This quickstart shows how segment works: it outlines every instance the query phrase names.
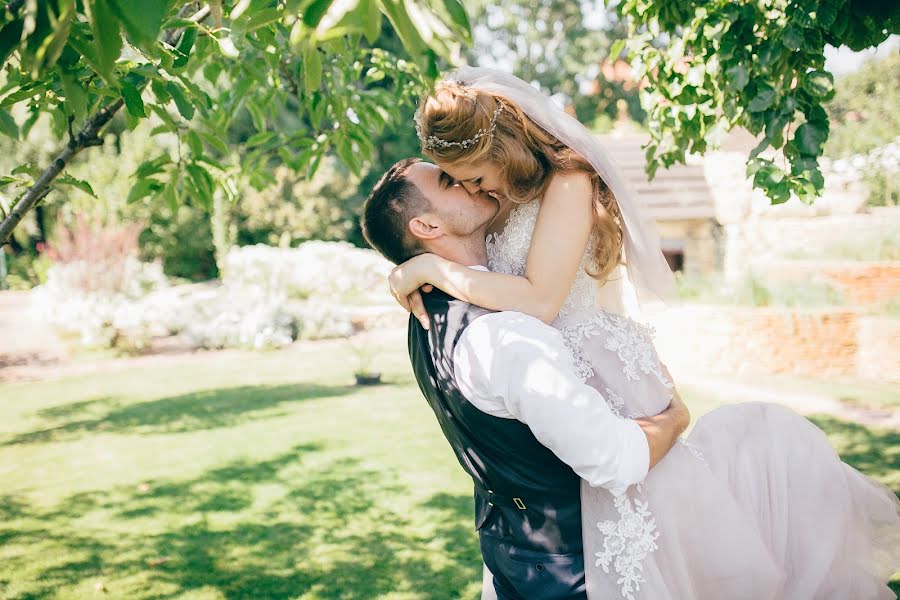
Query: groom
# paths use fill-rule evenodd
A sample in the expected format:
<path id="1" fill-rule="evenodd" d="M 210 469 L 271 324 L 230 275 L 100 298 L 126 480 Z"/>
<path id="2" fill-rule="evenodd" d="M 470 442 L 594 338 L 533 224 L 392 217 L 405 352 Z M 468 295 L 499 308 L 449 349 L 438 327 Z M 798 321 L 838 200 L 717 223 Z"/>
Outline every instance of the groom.
<path id="1" fill-rule="evenodd" d="M 649 469 L 665 455 L 688 424 L 689 416 L 677 393 L 670 407 L 661 415 L 633 420 L 617 418 L 597 391 L 581 382 L 572 368 L 570 353 L 557 330 L 530 316 L 514 312 L 494 312 L 458 301 L 437 289 L 423 297 L 431 325 L 427 332 L 412 315 L 409 321 L 408 349 L 419 387 L 432 408 L 463 469 L 472 477 L 475 489 L 475 522 L 484 559 L 492 574 L 498 598 L 537 600 L 586 598 L 580 499 L 581 478 L 593 486 L 621 488 L 643 480 Z M 487 194 L 471 195 L 450 180 L 437 166 L 413 158 L 397 162 L 376 184 L 364 207 L 363 228 L 367 242 L 396 264 L 420 253 L 430 252 L 476 269 L 486 269 L 485 232 L 499 205 Z"/>

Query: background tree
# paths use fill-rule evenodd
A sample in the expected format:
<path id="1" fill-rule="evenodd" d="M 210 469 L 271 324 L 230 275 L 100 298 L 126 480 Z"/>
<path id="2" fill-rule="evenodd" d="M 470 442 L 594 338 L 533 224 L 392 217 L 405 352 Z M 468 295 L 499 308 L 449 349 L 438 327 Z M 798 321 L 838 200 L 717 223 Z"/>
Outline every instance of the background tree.
<path id="1" fill-rule="evenodd" d="M 611 81 L 604 78 L 601 65 L 608 58 L 613 42 L 628 35 L 623 22 L 597 2 L 553 0 L 538 2 L 516 0 L 500 3 L 478 0 L 469 4 L 474 25 L 474 44 L 466 53 L 470 64 L 506 70 L 529 82 L 535 83 L 548 94 L 557 95 L 572 108 L 580 120 L 590 126 L 602 113 L 610 123 L 618 116 L 618 100 L 625 100 L 631 119 L 642 122 L 644 118 L 636 89 L 628 89 L 619 81 Z"/>
<path id="2" fill-rule="evenodd" d="M 139 4 L 116 0 L 50 0 L 43 2 L 12 0 L 0 14 L 0 60 L 5 65 L 0 92 L 0 134 L 24 140 L 41 115 L 50 115 L 55 138 L 69 140 L 48 165 L 24 164 L 0 179 L 12 201 L 1 207 L 0 245 L 6 243 L 14 227 L 56 186 L 69 185 L 92 194 L 90 183 L 65 173 L 73 158 L 84 149 L 101 144 L 107 127 L 121 110 L 126 129 L 133 129 L 144 119 L 154 119 L 153 135 L 175 136 L 174 152 L 166 148 L 136 168 L 129 198 L 133 203 L 148 197 L 164 202 L 174 211 L 187 195 L 199 205 L 210 207 L 217 192 L 234 201 L 240 177 L 259 189 L 274 182 L 270 169 L 276 161 L 311 177 L 326 154 L 334 153 L 355 173 L 361 173 L 364 162 L 376 152 L 371 141 L 404 105 L 417 98 L 438 73 L 438 58 L 452 59 L 459 43 L 471 39 L 468 18 L 459 0 L 422 1 L 409 10 L 400 0 L 363 0 L 337 3 L 327 0 L 250 0 L 174 3 L 170 0 L 148 0 Z M 413 61 L 403 60 L 378 44 L 386 21 Z"/>
<path id="3" fill-rule="evenodd" d="M 667 166 L 684 161 L 686 153 L 702 153 L 726 131 L 739 126 L 763 138 L 750 155 L 746 168 L 755 186 L 765 191 L 773 203 L 785 202 L 793 194 L 808 203 L 821 193 L 824 183 L 818 162 L 829 134 L 829 119 L 823 105 L 834 96 L 833 75 L 824 69 L 824 47 L 846 45 L 856 51 L 875 46 L 900 30 L 900 3 L 875 0 L 715 0 L 699 3 L 689 0 L 621 0 L 615 8 L 629 26 L 629 38 L 614 49 L 616 55 L 625 46 L 639 76 L 648 79 L 644 97 L 651 137 L 646 149 L 650 177 L 660 164 Z"/>

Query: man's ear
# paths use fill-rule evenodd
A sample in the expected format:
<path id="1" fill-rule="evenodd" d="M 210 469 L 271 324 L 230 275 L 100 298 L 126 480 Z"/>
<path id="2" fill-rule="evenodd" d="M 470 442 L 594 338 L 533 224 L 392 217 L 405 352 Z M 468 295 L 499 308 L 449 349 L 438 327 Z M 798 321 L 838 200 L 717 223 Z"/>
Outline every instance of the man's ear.
<path id="1" fill-rule="evenodd" d="M 415 217 L 408 222 L 408 227 L 413 236 L 421 240 L 433 240 L 444 234 L 439 220 L 432 215 L 428 213 Z"/>

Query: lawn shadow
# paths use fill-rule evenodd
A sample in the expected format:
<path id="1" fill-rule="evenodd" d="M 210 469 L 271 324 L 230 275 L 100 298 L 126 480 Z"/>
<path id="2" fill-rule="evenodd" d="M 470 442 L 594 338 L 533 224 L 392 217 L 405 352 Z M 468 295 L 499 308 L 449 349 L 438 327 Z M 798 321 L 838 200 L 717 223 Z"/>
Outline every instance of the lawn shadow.
<path id="1" fill-rule="evenodd" d="M 277 408 L 283 409 L 291 403 L 341 396 L 354 393 L 356 388 L 349 386 L 327 386 L 301 383 L 275 386 L 244 386 L 221 389 L 209 389 L 182 395 L 125 405 L 113 398 L 105 397 L 44 409 L 37 414 L 45 419 L 74 419 L 45 428 L 10 436 L 1 445 L 25 444 L 74 439 L 92 432 L 133 433 L 178 433 L 226 427 L 254 418 L 278 416 Z"/>
<path id="2" fill-rule="evenodd" d="M 842 460 L 868 476 L 884 481 L 900 498 L 900 432 L 888 429 L 878 429 L 847 421 L 827 415 L 814 415 L 807 418 L 826 433 Z"/>
<path id="3" fill-rule="evenodd" d="M 155 481 L 75 494 L 51 507 L 33 507 L 14 497 L 4 497 L 6 530 L 0 530 L 3 542 L 39 550 L 50 561 L 10 564 L 11 574 L 29 573 L 27 581 L 15 581 L 21 598 L 70 593 L 87 582 L 105 580 L 110 594 L 133 598 L 173 598 L 211 588 L 227 598 L 293 598 L 306 594 L 355 600 L 405 591 L 430 600 L 461 598 L 462 590 L 480 580 L 481 564 L 472 519 L 472 497 L 441 493 L 407 511 L 395 508 L 410 489 L 350 456 L 321 460 L 322 445 L 305 443 L 262 461 L 238 460 L 213 468 L 192 479 Z"/>

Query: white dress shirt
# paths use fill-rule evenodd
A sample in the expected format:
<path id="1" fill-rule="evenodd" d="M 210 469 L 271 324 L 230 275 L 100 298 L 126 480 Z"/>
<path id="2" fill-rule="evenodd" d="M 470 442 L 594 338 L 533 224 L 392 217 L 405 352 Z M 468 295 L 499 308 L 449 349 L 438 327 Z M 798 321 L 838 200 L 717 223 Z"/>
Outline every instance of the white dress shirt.
<path id="1" fill-rule="evenodd" d="M 538 440 L 592 486 L 620 489 L 643 480 L 649 471 L 649 445 L 646 435 L 636 422 L 614 415 L 599 392 L 581 381 L 575 374 L 571 352 L 566 346 L 560 332 L 536 318 L 517 312 L 505 311 L 480 316 L 464 329 L 454 351 L 454 377 L 461 392 L 478 410 L 497 417 L 516 419 L 526 424 Z"/>

